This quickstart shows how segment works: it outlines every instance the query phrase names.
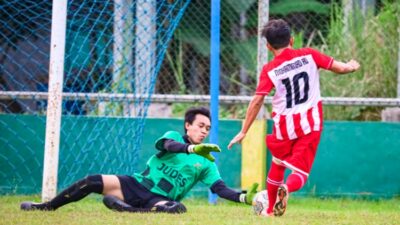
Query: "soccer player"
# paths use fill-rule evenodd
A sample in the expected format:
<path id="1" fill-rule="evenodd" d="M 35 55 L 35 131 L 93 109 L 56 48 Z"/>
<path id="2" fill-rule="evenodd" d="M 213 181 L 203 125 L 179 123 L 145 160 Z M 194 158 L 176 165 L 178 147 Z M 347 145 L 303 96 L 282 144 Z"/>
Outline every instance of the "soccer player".
<path id="1" fill-rule="evenodd" d="M 110 175 L 91 175 L 73 184 L 50 201 L 42 203 L 24 202 L 20 205 L 22 210 L 54 210 L 66 204 L 80 200 L 92 193 L 104 194 L 103 203 L 109 208 L 117 211 L 136 212 L 155 212 L 182 213 L 186 212 L 186 207 L 180 202 L 196 183 L 200 181 L 210 187 L 211 191 L 223 198 L 236 202 L 251 204 L 254 195 L 255 195 L 258 184 L 254 184 L 247 194 L 237 192 L 227 187 L 221 178 L 213 157 L 209 152 L 221 152 L 217 144 L 201 144 L 208 135 L 211 125 L 209 109 L 200 107 L 187 110 L 185 114 L 184 125 L 185 135 L 181 135 L 175 131 L 167 132 L 155 142 L 155 147 L 159 152 L 151 157 L 148 161 L 145 170 L 141 173 L 136 173 L 132 176 Z"/>
<path id="2" fill-rule="evenodd" d="M 352 73 L 360 68 L 358 61 L 352 60 L 346 63 L 338 61 L 311 48 L 292 49 L 294 39 L 293 39 L 289 25 L 283 20 L 270 20 L 263 29 L 262 36 L 266 38 L 268 50 L 274 55 L 274 59 L 263 66 L 258 86 L 252 99 L 249 104 L 241 131 L 229 142 L 228 149 L 243 139 L 257 115 L 264 101 L 264 97 L 275 87 L 275 92 L 272 102 L 272 118 L 274 122 L 273 133 L 266 136 L 266 144 L 273 157 L 267 180 L 267 187 L 269 200 L 268 215 L 282 216 L 286 210 L 289 193 L 301 189 L 306 182 L 309 175 L 320 139 L 323 118 L 318 69 L 322 68 L 340 74 Z M 284 183 L 284 173 L 286 168 L 293 170 Z"/>

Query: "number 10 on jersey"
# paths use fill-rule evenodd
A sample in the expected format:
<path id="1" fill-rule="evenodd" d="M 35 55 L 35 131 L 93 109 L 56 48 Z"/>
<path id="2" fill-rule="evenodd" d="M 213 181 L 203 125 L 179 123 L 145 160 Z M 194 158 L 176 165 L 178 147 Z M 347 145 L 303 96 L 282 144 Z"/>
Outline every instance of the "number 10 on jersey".
<path id="1" fill-rule="evenodd" d="M 297 105 L 305 102 L 308 100 L 309 84 L 309 77 L 307 73 L 306 72 L 302 72 L 293 76 L 292 81 L 288 78 L 283 79 L 282 82 L 285 87 L 286 91 L 286 108 L 292 108 L 294 101 L 294 105 Z M 301 80 L 304 84 L 304 85 L 301 91 L 300 89 L 300 82 Z M 293 88 L 291 84 L 291 83 L 293 83 Z M 294 97 L 293 95 L 294 92 Z"/>

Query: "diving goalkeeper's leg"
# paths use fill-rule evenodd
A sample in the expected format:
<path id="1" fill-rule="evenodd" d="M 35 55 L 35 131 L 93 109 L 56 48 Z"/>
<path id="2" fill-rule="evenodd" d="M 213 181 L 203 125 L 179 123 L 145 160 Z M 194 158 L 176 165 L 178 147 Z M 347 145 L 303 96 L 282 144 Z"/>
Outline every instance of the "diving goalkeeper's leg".
<path id="1" fill-rule="evenodd" d="M 78 201 L 82 199 L 91 193 L 95 193 L 102 194 L 103 190 L 103 182 L 102 175 L 90 175 L 83 179 L 79 180 L 63 191 L 50 201 L 42 203 L 26 202 L 21 203 L 21 209 L 24 210 L 55 210 L 60 207 L 66 204 L 73 202 Z"/>
<path id="2" fill-rule="evenodd" d="M 153 207 L 149 208 L 140 208 L 134 207 L 125 202 L 118 198 L 112 195 L 107 195 L 103 198 L 103 202 L 106 207 L 112 210 L 120 212 L 132 212 L 147 213 L 151 212 L 155 213 L 158 212 L 173 213 L 171 214 L 183 213 L 187 211 L 185 206 L 182 203 L 174 201 L 163 201 L 156 204 Z"/>
<path id="3" fill-rule="evenodd" d="M 164 212 L 174 214 L 178 214 L 187 212 L 186 206 L 181 203 L 176 201 L 164 201 L 156 204 L 155 205 L 153 208 L 155 207 L 156 208 L 158 212 Z"/>
<path id="4" fill-rule="evenodd" d="M 112 210 L 120 212 L 151 212 L 155 211 L 155 209 L 139 208 L 134 207 L 130 205 L 122 200 L 112 195 L 105 195 L 103 199 L 103 202 L 106 207 Z"/>

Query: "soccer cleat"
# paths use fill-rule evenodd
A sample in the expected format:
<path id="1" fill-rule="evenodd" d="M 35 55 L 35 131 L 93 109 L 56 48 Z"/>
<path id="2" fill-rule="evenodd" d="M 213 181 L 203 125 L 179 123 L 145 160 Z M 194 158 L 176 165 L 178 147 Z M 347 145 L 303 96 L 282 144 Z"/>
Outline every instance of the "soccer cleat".
<path id="1" fill-rule="evenodd" d="M 30 202 L 22 202 L 20 206 L 20 209 L 26 211 L 35 210 L 35 208 L 33 206 L 34 203 Z"/>
<path id="2" fill-rule="evenodd" d="M 276 216 L 278 217 L 283 215 L 284 214 L 287 207 L 288 197 L 289 199 L 289 194 L 288 189 L 286 184 L 282 184 L 278 189 L 277 194 L 277 200 L 274 206 L 273 211 L 274 216 Z"/>
<path id="3" fill-rule="evenodd" d="M 20 206 L 20 209 L 24 211 L 42 210 L 48 211 L 52 211 L 54 209 L 49 208 L 44 204 L 37 203 L 31 202 L 22 202 Z"/>

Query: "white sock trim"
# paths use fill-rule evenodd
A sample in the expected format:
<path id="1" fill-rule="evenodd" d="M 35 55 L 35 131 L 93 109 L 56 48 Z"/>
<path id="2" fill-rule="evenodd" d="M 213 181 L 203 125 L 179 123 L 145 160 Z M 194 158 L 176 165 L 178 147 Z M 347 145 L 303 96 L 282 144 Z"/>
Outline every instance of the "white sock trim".
<path id="1" fill-rule="evenodd" d="M 310 175 L 304 171 L 300 169 L 285 161 L 282 161 L 282 164 L 286 167 L 290 169 L 306 176 L 307 177 Z"/>
<path id="2" fill-rule="evenodd" d="M 283 165 L 282 162 L 283 161 L 275 157 L 272 157 L 272 161 L 276 164 L 279 165 Z"/>
<path id="3" fill-rule="evenodd" d="M 296 175 L 300 178 L 301 182 L 301 187 L 303 187 L 305 183 L 303 176 L 297 172 L 295 172 L 291 174 Z"/>
<path id="4" fill-rule="evenodd" d="M 267 178 L 267 183 L 277 186 L 281 186 L 279 185 L 283 184 L 283 180 L 281 181 L 276 181 L 269 178 Z"/>

